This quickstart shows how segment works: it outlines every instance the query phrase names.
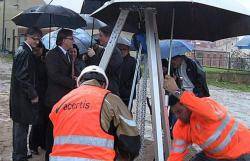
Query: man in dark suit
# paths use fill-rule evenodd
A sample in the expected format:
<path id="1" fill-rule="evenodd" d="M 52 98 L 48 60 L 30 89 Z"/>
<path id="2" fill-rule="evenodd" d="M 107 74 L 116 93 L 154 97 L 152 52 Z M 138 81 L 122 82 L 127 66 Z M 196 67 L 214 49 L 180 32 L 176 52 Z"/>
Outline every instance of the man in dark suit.
<path id="1" fill-rule="evenodd" d="M 136 59 L 130 55 L 130 42 L 128 39 L 124 38 L 119 38 L 117 44 L 118 44 L 118 48 L 121 50 L 123 58 L 123 62 L 121 66 L 120 80 L 120 84 L 119 89 L 120 96 L 124 103 L 128 106 L 132 87 L 133 83 L 134 76 L 136 65 Z"/>
<path id="2" fill-rule="evenodd" d="M 76 82 L 74 78 L 72 78 L 72 63 L 71 56 L 68 52 L 73 46 L 73 34 L 72 30 L 65 29 L 61 29 L 58 33 L 56 43 L 57 46 L 53 49 L 48 52 L 45 59 L 47 71 L 48 81 L 48 87 L 46 93 L 45 100 L 45 104 L 47 107 L 47 114 L 49 115 L 50 112 L 53 106 L 65 95 L 69 92 L 76 86 Z M 45 160 L 48 161 L 49 159 L 49 155 L 51 151 L 53 144 L 53 127 L 51 122 L 49 121 L 47 130 L 46 139 L 46 151 Z"/>
<path id="3" fill-rule="evenodd" d="M 21 43 L 14 56 L 13 63 L 11 80 L 10 95 L 10 116 L 13 121 L 13 152 L 12 157 L 13 161 L 27 161 L 27 137 L 29 125 L 34 123 L 35 116 L 35 112 L 38 105 L 39 98 L 36 89 L 37 82 L 36 71 L 35 56 L 32 52 L 32 48 L 36 47 L 42 35 L 42 33 L 39 29 L 35 28 L 29 28 L 25 34 L 26 40 L 22 43 Z"/>
<path id="4" fill-rule="evenodd" d="M 108 89 L 109 90 L 114 94 L 119 95 L 119 84 L 121 67 L 123 59 L 122 57 L 121 50 L 120 52 L 119 48 L 115 47 L 107 67 L 105 71 L 109 80 L 109 84 Z M 84 59 L 87 66 L 92 65 L 99 65 L 99 64 L 104 53 L 105 48 L 107 45 L 112 32 L 112 28 L 108 26 L 106 26 L 99 29 L 99 39 L 100 45 L 94 45 L 93 48 L 89 48 L 88 52 L 85 56 Z"/>

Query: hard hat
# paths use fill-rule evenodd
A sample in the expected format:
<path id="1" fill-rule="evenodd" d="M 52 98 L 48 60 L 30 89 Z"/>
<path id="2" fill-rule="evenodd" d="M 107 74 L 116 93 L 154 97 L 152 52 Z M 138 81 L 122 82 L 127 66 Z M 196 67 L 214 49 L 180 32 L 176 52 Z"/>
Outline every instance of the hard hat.
<path id="1" fill-rule="evenodd" d="M 109 88 L 108 87 L 109 82 L 107 77 L 104 71 L 101 67 L 94 65 L 90 65 L 92 66 L 89 66 L 83 69 L 78 78 L 77 79 L 77 87 L 78 87 L 82 84 L 79 84 L 81 79 L 85 74 L 90 73 L 98 73 L 102 75 L 105 79 L 106 83 L 105 89 Z"/>
<path id="2" fill-rule="evenodd" d="M 129 47 L 131 46 L 131 44 L 130 40 L 124 37 L 119 37 L 117 41 L 117 44 L 125 45 Z"/>

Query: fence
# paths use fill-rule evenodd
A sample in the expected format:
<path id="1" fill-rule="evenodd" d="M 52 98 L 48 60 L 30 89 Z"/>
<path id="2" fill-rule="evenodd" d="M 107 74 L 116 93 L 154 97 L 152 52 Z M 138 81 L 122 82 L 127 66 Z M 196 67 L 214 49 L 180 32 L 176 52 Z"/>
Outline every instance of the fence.
<path id="1" fill-rule="evenodd" d="M 195 53 L 195 59 L 199 61 L 202 66 L 212 67 L 229 69 L 242 70 L 246 71 L 250 71 L 250 57 L 246 58 L 236 57 L 231 57 L 230 53 L 229 52 L 225 52 L 207 51 L 200 51 Z"/>
<path id="2" fill-rule="evenodd" d="M 250 58 L 230 58 L 232 59 L 226 58 L 216 59 L 212 58 L 208 58 L 204 59 L 203 57 L 201 58 L 196 58 L 200 63 L 203 66 L 212 67 L 221 68 L 230 69 L 243 70 L 250 71 Z"/>

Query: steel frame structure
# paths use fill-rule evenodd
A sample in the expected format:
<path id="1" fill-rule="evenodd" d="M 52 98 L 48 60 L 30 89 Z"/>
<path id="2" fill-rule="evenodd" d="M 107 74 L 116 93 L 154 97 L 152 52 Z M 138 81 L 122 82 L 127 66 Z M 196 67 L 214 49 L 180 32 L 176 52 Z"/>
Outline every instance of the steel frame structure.
<path id="1" fill-rule="evenodd" d="M 164 161 L 169 154 L 170 140 L 169 126 L 168 119 L 168 114 L 166 111 L 166 105 L 168 102 L 168 97 L 164 95 L 163 84 L 163 76 L 159 44 L 158 31 L 157 33 L 156 10 L 153 8 L 144 8 L 140 10 L 142 10 L 145 17 L 146 39 L 148 55 L 149 69 L 150 83 L 151 87 L 152 109 L 153 135 L 155 140 L 154 146 L 155 154 L 155 160 L 160 161 Z M 130 9 L 122 8 L 119 16 L 116 23 L 104 52 L 103 56 L 99 65 L 101 67 L 105 70 L 108 64 L 115 46 L 116 44 L 130 10 L 135 10 L 135 8 Z"/>

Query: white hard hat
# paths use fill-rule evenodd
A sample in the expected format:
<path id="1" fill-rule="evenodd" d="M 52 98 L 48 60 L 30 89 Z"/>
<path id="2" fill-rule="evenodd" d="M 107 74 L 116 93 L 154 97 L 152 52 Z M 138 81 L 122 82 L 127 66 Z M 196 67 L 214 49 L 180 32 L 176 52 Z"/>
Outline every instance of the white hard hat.
<path id="1" fill-rule="evenodd" d="M 92 66 L 89 66 L 83 69 L 80 74 L 78 78 L 77 79 L 77 87 L 78 87 L 82 84 L 79 84 L 81 79 L 82 78 L 84 74 L 89 73 L 95 72 L 100 74 L 105 78 L 106 84 L 105 89 L 109 88 L 108 87 L 109 82 L 107 77 L 104 71 L 101 67 L 94 65 L 90 65 Z"/>
<path id="2" fill-rule="evenodd" d="M 131 44 L 130 40 L 124 37 L 122 37 L 120 36 L 117 41 L 117 44 L 120 44 L 125 45 L 129 47 L 131 46 Z"/>

